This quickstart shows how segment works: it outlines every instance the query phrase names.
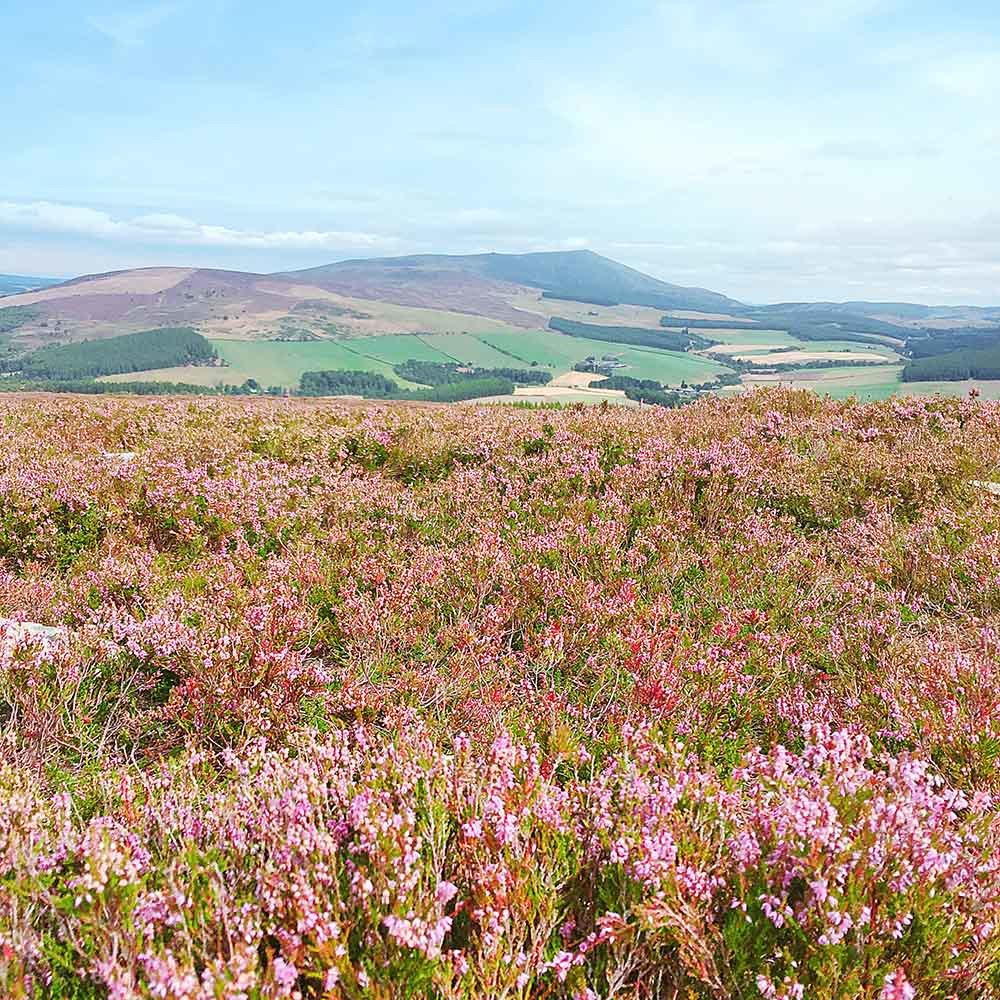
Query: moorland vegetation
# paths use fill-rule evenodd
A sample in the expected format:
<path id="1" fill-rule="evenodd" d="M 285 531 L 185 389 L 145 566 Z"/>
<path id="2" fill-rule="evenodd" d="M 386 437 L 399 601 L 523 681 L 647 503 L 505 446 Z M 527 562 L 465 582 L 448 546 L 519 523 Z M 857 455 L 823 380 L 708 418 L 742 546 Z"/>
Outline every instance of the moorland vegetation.
<path id="1" fill-rule="evenodd" d="M 830 1000 L 995 997 L 1000 984 L 1000 568 L 1000 499 L 982 484 L 1000 479 L 1000 405 L 964 400 L 829 401 L 805 392 L 762 391 L 727 400 L 703 399 L 684 411 L 417 407 L 302 400 L 0 400 L 0 993 L 9 997 L 259 1000 L 266 998 L 750 998 Z"/>

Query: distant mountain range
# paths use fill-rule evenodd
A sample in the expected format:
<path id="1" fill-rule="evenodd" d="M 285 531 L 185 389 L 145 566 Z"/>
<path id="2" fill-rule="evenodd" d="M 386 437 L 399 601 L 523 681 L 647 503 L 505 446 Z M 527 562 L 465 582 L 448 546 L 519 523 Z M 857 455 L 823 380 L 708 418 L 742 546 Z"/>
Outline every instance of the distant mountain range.
<path id="1" fill-rule="evenodd" d="M 458 332 L 496 328 L 545 329 L 553 315 L 582 321 L 604 309 L 599 322 L 652 326 L 665 314 L 664 325 L 746 324 L 761 328 L 796 329 L 817 337 L 851 332 L 904 338 L 923 327 L 946 329 L 1000 327 L 1000 308 L 936 307 L 905 303 L 786 303 L 752 307 L 714 291 L 668 283 L 587 250 L 527 254 L 429 255 L 345 261 L 299 271 L 270 274 L 187 268 L 150 268 L 83 277 L 58 284 L 43 278 L 0 277 L 0 308 L 23 307 L 14 336 L 27 345 L 105 336 L 160 327 L 190 326 L 211 337 L 236 340 L 294 340 L 393 333 Z"/>
<path id="2" fill-rule="evenodd" d="M 0 296 L 15 294 L 48 287 L 60 283 L 60 279 L 0 274 Z"/>

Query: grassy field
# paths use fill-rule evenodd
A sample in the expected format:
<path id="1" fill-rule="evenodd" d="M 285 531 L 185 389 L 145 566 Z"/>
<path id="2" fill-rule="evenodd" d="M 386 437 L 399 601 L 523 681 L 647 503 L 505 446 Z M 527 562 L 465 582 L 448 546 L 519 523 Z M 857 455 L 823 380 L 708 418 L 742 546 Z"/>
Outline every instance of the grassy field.
<path id="1" fill-rule="evenodd" d="M 724 344 L 739 346 L 753 347 L 761 345 L 798 346 L 804 342 L 784 331 L 769 330 L 719 329 L 692 331 L 703 335 L 708 339 Z"/>
<path id="2" fill-rule="evenodd" d="M 659 329 L 662 310 L 639 306 L 622 304 L 615 306 L 607 306 L 556 299 L 545 299 L 537 292 L 525 292 L 507 299 L 511 305 L 520 310 L 538 315 L 541 319 L 539 326 L 545 326 L 551 316 L 600 325 L 618 325 Z"/>
<path id="3" fill-rule="evenodd" d="M 522 361 L 502 353 L 481 337 L 468 334 L 439 334 L 437 335 L 424 335 L 420 338 L 429 346 L 439 351 L 451 359 L 482 367 L 530 367 L 530 362 Z"/>
<path id="4" fill-rule="evenodd" d="M 572 370 L 574 364 L 589 356 L 614 355 L 625 364 L 620 374 L 657 380 L 667 385 L 707 381 L 727 370 L 720 364 L 704 356 L 639 347 L 629 347 L 541 330 L 512 332 L 500 331 L 482 334 L 393 335 L 349 339 L 340 341 L 288 342 L 216 340 L 211 341 L 228 366 L 224 368 L 170 368 L 143 373 L 144 380 L 188 382 L 201 385 L 240 384 L 252 377 L 263 385 L 296 386 L 302 372 L 320 370 L 365 370 L 404 382 L 394 374 L 393 366 L 412 358 L 442 362 L 452 360 L 487 367 L 544 367 L 556 375 Z M 135 376 L 113 378 L 118 381 L 133 381 Z"/>
<path id="5" fill-rule="evenodd" d="M 412 359 L 434 362 L 445 362 L 451 360 L 447 355 L 429 345 L 419 335 L 391 335 L 385 336 L 354 339 L 342 342 L 341 346 L 346 350 L 354 352 L 376 361 L 391 365 L 400 364 Z"/>
<path id="6" fill-rule="evenodd" d="M 549 331 L 526 331 L 516 334 L 484 334 L 480 339 L 501 351 L 529 363 L 533 361 L 557 371 L 566 371 L 588 356 L 612 355 L 619 358 L 627 367 L 620 372 L 634 377 L 655 379 L 669 385 L 679 385 L 681 381 L 706 381 L 727 370 L 721 365 L 705 357 L 650 348 L 628 347 L 605 342 L 567 336 Z"/>
<path id="7" fill-rule="evenodd" d="M 368 341 L 380 338 L 360 338 L 341 343 L 331 342 L 314 342 L 292 343 L 278 342 L 213 340 L 212 344 L 228 365 L 224 368 L 200 367 L 169 368 L 123 376 L 110 376 L 107 381 L 133 381 L 139 378 L 149 381 L 173 381 L 212 386 L 222 384 L 238 385 L 252 377 L 265 386 L 295 387 L 304 371 L 331 370 L 371 371 L 396 380 L 405 385 L 412 385 L 395 375 L 392 364 L 362 352 Z M 435 354 L 432 360 L 444 360 Z"/>
<path id="8" fill-rule="evenodd" d="M 520 404 L 545 405 L 569 405 L 579 403 L 587 405 L 599 405 L 603 403 L 610 405 L 638 408 L 640 404 L 625 397 L 624 393 L 601 392 L 570 388 L 536 389 L 526 387 L 516 389 L 514 395 L 488 397 L 484 399 L 469 401 L 471 404 L 482 403 L 515 405 Z"/>
<path id="9" fill-rule="evenodd" d="M 845 398 L 851 395 L 863 396 L 867 398 L 885 398 L 900 390 L 899 374 L 902 366 L 847 366 L 822 369 L 801 368 L 772 375 L 744 376 L 744 384 L 754 386 L 778 386 L 808 389 L 837 398 Z"/>
<path id="10" fill-rule="evenodd" d="M 782 373 L 778 376 L 746 377 L 743 384 L 759 386 L 765 385 L 804 388 L 838 399 L 844 399 L 854 395 L 867 400 L 884 400 L 893 395 L 908 396 L 938 396 L 965 397 L 974 386 L 984 399 L 1000 399 L 1000 380 L 948 382 L 944 381 L 900 382 L 901 366 L 849 366 L 824 369 L 800 369 Z"/>

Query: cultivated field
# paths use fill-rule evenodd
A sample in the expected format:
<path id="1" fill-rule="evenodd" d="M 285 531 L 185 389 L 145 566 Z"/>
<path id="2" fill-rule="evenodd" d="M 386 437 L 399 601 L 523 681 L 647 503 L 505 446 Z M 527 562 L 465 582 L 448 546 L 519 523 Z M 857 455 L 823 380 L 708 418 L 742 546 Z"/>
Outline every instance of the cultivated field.
<path id="1" fill-rule="evenodd" d="M 834 367 L 822 369 L 803 369 L 773 374 L 753 374 L 742 376 L 745 386 L 783 386 L 788 388 L 807 389 L 838 399 L 844 399 L 854 395 L 867 400 L 882 400 L 894 395 L 924 397 L 930 396 L 967 397 L 974 389 L 983 399 L 1000 399 L 1000 380 L 912 382 L 902 382 L 899 377 L 902 366 L 856 366 Z"/>
<path id="2" fill-rule="evenodd" d="M 168 368 L 142 373 L 142 380 L 184 382 L 202 385 L 239 384 L 252 377 L 263 385 L 296 386 L 302 372 L 321 370 L 355 370 L 375 372 L 409 385 L 393 373 L 393 366 L 412 358 L 440 362 L 456 361 L 485 367 L 542 368 L 558 375 L 572 371 L 573 365 L 591 355 L 611 355 L 622 360 L 621 374 L 653 379 L 673 386 L 685 382 L 703 382 L 726 370 L 720 363 L 698 355 L 644 348 L 630 348 L 620 345 L 571 337 L 550 331 L 498 331 L 482 334 L 395 335 L 308 342 L 217 340 L 210 341 L 229 366 L 222 368 Z M 134 381 L 137 376 L 111 376 L 107 381 Z"/>
<path id="3" fill-rule="evenodd" d="M 662 310 L 639 306 L 623 304 L 612 306 L 605 306 L 567 300 L 543 298 L 539 292 L 532 290 L 525 290 L 509 298 L 511 305 L 521 311 L 539 317 L 539 327 L 545 327 L 551 317 L 556 317 L 601 325 L 616 325 L 660 329 L 660 319 L 664 314 Z"/>
<path id="4" fill-rule="evenodd" d="M 993 998 L 1000 973 L 1000 588 L 1000 498 L 982 484 L 1000 481 L 1000 404 L 945 399 L 862 404 L 773 389 L 681 409 L 445 407 L 269 400 L 133 400 L 0 397 L 0 995 L 13 998 L 203 1000 L 726 998 L 914 999 Z"/>

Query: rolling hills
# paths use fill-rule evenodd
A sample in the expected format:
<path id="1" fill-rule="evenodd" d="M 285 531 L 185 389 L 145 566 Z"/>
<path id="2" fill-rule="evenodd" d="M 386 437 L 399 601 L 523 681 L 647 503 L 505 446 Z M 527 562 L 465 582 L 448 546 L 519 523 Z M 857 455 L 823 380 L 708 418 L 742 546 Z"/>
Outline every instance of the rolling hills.
<path id="1" fill-rule="evenodd" d="M 483 367 L 539 367 L 553 377 L 546 398 L 599 398 L 573 369 L 595 357 L 626 378 L 653 379 L 667 386 L 709 383 L 735 371 L 752 383 L 798 379 L 823 390 L 828 385 L 862 385 L 865 392 L 901 389 L 900 372 L 912 341 L 921 353 L 934 352 L 937 339 L 975 338 L 1000 325 L 1000 309 L 940 308 L 902 303 L 783 303 L 766 306 L 744 304 L 717 292 L 665 282 L 588 250 L 522 254 L 428 255 L 343 261 L 298 271 L 261 274 L 219 269 L 156 267 L 85 276 L 55 285 L 38 279 L 13 279 L 12 289 L 39 286 L 0 297 L 0 335 L 5 368 L 15 372 L 17 359 L 39 349 L 148 331 L 190 329 L 208 339 L 221 360 L 220 368 L 167 367 L 146 372 L 145 379 L 206 385 L 256 383 L 293 389 L 307 371 L 357 371 L 392 378 L 393 367 L 412 359 Z M 861 380 L 856 366 L 874 366 L 869 381 Z M 829 378 L 815 379 L 815 368 L 829 369 Z"/>

